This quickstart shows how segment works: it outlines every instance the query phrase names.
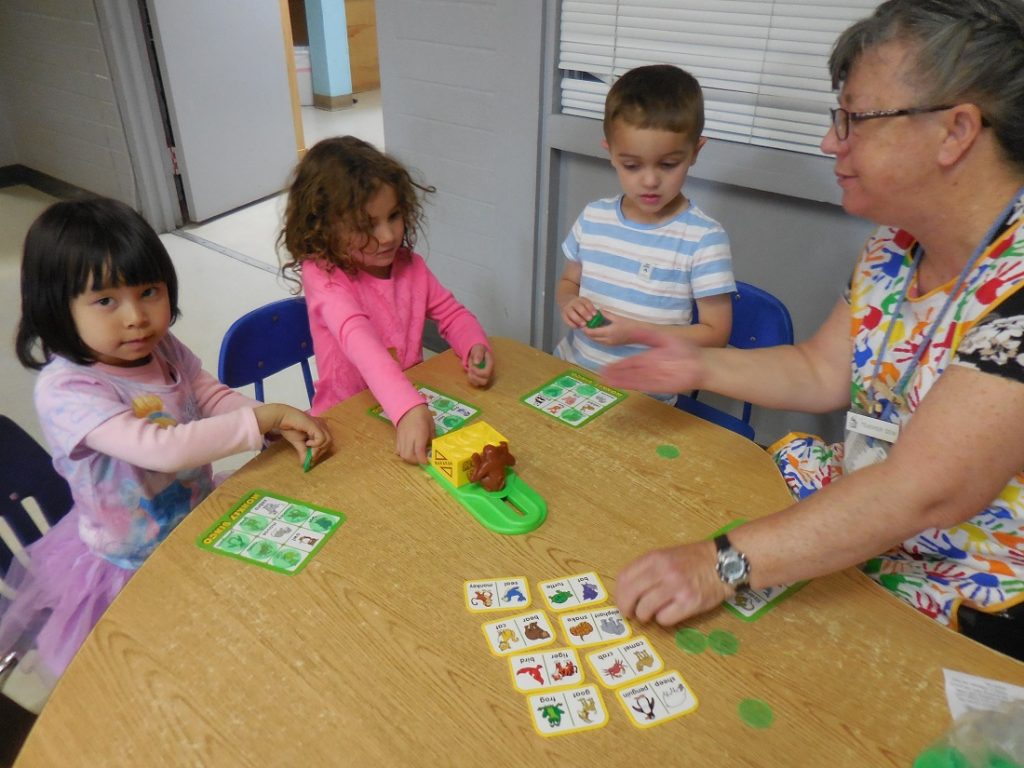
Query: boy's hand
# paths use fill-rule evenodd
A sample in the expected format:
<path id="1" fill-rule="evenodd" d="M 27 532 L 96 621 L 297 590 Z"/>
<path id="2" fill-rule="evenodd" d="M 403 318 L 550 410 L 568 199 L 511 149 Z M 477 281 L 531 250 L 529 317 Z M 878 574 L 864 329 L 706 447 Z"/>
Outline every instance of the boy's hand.
<path id="1" fill-rule="evenodd" d="M 592 340 L 607 346 L 617 346 L 632 343 L 636 332 L 640 326 L 639 322 L 605 311 L 601 311 L 608 323 L 596 328 L 584 328 L 583 333 Z"/>
<path id="2" fill-rule="evenodd" d="M 596 309 L 591 301 L 585 297 L 576 296 L 564 304 L 561 309 L 562 320 L 569 326 L 573 328 L 582 328 L 586 327 L 586 323 L 596 314 Z"/>
<path id="3" fill-rule="evenodd" d="M 327 453 L 332 443 L 332 437 L 326 425 L 323 421 L 289 405 L 274 403 L 257 406 L 254 411 L 261 434 L 277 434 L 294 446 L 300 458 L 300 463 L 305 463 L 307 448 L 311 448 L 314 462 Z"/>
<path id="4" fill-rule="evenodd" d="M 493 374 L 494 363 L 493 356 L 484 344 L 476 344 L 471 348 L 468 358 L 467 377 L 471 386 L 478 387 L 484 387 L 488 385 Z"/>
<path id="5" fill-rule="evenodd" d="M 426 449 L 434 435 L 435 425 L 430 411 L 426 403 L 414 407 L 405 413 L 399 421 L 396 427 L 396 453 L 406 462 L 412 464 L 427 464 L 428 460 Z"/>

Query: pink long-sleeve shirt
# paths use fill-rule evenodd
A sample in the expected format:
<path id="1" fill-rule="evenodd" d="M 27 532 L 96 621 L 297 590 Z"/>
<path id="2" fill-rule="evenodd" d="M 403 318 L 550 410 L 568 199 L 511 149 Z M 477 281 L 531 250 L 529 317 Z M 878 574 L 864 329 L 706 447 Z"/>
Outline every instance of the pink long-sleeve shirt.
<path id="1" fill-rule="evenodd" d="M 389 278 L 379 278 L 362 271 L 350 275 L 339 268 L 330 269 L 322 260 L 309 260 L 302 265 L 302 282 L 306 298 L 319 378 L 311 411 L 316 416 L 337 403 L 368 387 L 396 426 L 407 410 L 426 402 L 402 371 L 422 361 L 422 338 L 426 319 L 435 320 L 441 334 L 466 366 L 470 350 L 477 344 L 488 346 L 485 332 L 475 317 L 434 276 L 420 255 L 406 250 L 394 260 Z"/>

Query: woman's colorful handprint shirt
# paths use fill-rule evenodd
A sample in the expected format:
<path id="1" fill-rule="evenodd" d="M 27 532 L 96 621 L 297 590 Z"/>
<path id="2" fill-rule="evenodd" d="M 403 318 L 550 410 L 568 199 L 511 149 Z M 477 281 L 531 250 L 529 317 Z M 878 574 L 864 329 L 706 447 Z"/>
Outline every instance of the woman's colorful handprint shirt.
<path id="1" fill-rule="evenodd" d="M 871 413 L 875 404 L 891 401 L 897 422 L 904 426 L 934 384 L 951 363 L 1024 382 L 1024 223 L 1023 197 L 968 275 L 963 287 L 938 325 L 902 395 L 892 393 L 942 309 L 956 280 L 924 295 L 916 295 L 913 268 L 915 241 L 906 231 L 880 227 L 869 240 L 855 270 L 849 290 L 853 347 L 851 390 L 851 408 Z M 1018 473 L 991 504 L 971 519 L 949 529 L 927 529 L 862 566 L 879 583 L 932 618 L 955 627 L 957 608 L 961 601 L 991 613 L 1024 602 L 1024 474 Z M 801 499 L 842 475 L 843 444 L 828 445 L 815 436 L 791 434 L 770 448 L 794 496 Z M 893 328 L 879 368 L 877 380 L 873 380 L 878 354 L 890 324 Z M 898 303 L 908 280 L 912 281 L 907 299 Z"/>

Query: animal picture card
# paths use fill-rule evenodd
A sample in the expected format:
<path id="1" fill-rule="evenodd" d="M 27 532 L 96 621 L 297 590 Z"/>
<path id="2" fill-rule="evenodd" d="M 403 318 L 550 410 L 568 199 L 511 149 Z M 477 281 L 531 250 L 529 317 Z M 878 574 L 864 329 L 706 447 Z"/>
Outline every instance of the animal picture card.
<path id="1" fill-rule="evenodd" d="M 759 618 L 778 604 L 794 594 L 806 585 L 806 580 L 792 584 L 773 587 L 769 587 L 757 590 L 751 589 L 741 589 L 732 597 L 725 601 L 725 607 L 744 621 L 753 621 Z"/>
<path id="2" fill-rule="evenodd" d="M 593 611 L 588 610 L 569 614 L 562 614 L 558 617 L 569 643 L 575 647 L 586 646 L 612 642 L 626 639 L 632 635 L 632 628 L 617 608 L 611 607 L 603 610 Z"/>
<path id="3" fill-rule="evenodd" d="M 581 427 L 626 398 L 626 393 L 600 384 L 596 380 L 577 370 L 569 370 L 520 398 L 523 403 L 544 413 L 562 423 L 574 427 Z"/>
<path id="4" fill-rule="evenodd" d="M 635 685 L 618 689 L 615 694 L 634 725 L 640 728 L 648 728 L 692 712 L 699 706 L 696 696 L 677 672 L 673 670 L 656 678 L 646 680 Z"/>
<path id="5" fill-rule="evenodd" d="M 479 415 L 480 409 L 468 403 L 421 384 L 415 384 L 416 388 L 425 398 L 435 424 L 435 436 L 441 436 L 462 426 L 467 422 Z M 385 421 L 391 421 L 379 404 L 370 408 L 368 413 Z"/>
<path id="6" fill-rule="evenodd" d="M 482 629 L 493 655 L 504 656 L 534 648 L 549 645 L 555 642 L 555 635 L 544 610 L 509 617 L 482 625 Z"/>
<path id="7" fill-rule="evenodd" d="M 514 686 L 520 691 L 528 693 L 543 689 L 548 690 L 577 686 L 584 681 L 584 675 L 577 652 L 570 647 L 533 654 L 520 654 L 509 657 L 509 664 Z"/>
<path id="8" fill-rule="evenodd" d="M 645 637 L 639 636 L 626 642 L 591 652 L 586 655 L 587 662 L 601 683 L 607 688 L 616 688 L 657 673 L 664 669 L 664 661 Z"/>
<path id="9" fill-rule="evenodd" d="M 532 695 L 527 697 L 527 705 L 531 714 L 535 730 L 541 735 L 546 737 L 599 728 L 608 723 L 608 713 L 599 690 L 595 686 L 590 685 L 556 692 Z"/>
<path id="10" fill-rule="evenodd" d="M 260 566 L 279 573 L 296 574 L 304 568 L 345 520 L 344 514 L 306 502 L 302 502 L 262 490 L 253 490 L 237 503 L 196 541 L 201 548 Z"/>
<path id="11" fill-rule="evenodd" d="M 554 580 L 542 581 L 538 583 L 537 587 L 548 607 L 555 612 L 576 608 L 586 605 L 600 604 L 606 601 L 608 597 L 608 593 L 596 572 L 589 572 Z"/>
<path id="12" fill-rule="evenodd" d="M 472 613 L 525 608 L 531 604 L 531 598 L 527 580 L 523 577 L 507 577 L 509 578 L 479 579 L 464 582 L 464 594 L 466 607 Z"/>

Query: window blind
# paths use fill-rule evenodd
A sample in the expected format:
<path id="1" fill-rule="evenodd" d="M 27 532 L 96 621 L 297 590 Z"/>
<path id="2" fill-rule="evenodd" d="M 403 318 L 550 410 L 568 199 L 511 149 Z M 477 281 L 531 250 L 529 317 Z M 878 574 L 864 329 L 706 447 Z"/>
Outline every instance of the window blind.
<path id="1" fill-rule="evenodd" d="M 630 69 L 646 64 L 667 63 L 684 68 L 696 77 L 704 90 L 706 121 L 705 135 L 719 139 L 820 155 L 819 144 L 829 125 L 829 108 L 835 104 L 826 62 L 836 37 L 851 23 L 872 13 L 878 0 L 598 0 L 563 0 L 561 8 L 559 61 L 562 113 L 602 119 L 605 97 L 612 81 Z"/>

